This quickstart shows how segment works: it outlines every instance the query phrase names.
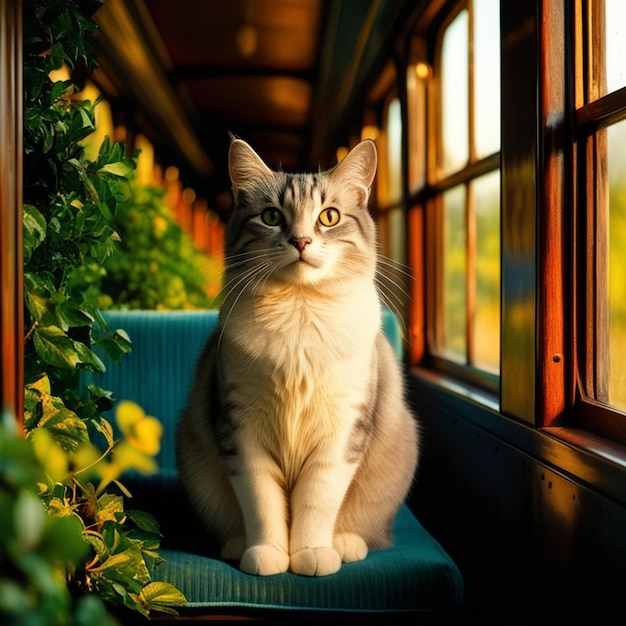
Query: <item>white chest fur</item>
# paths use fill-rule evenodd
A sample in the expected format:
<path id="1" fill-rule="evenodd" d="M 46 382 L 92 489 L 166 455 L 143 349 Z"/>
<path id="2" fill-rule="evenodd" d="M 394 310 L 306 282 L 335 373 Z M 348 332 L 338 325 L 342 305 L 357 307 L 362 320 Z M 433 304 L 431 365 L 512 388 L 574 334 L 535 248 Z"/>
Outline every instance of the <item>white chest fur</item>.
<path id="1" fill-rule="evenodd" d="M 253 416 L 253 424 L 240 424 L 243 432 L 252 429 L 264 440 L 264 446 L 271 447 L 280 440 L 280 453 L 303 457 L 323 439 L 343 440 L 349 435 L 353 414 L 362 406 L 370 384 L 375 340 L 380 327 L 380 306 L 375 288 L 371 287 L 332 299 L 307 295 L 306 301 L 295 289 L 275 293 L 256 300 L 242 298 L 230 314 L 223 330 L 220 352 L 221 368 L 226 387 L 237 387 L 238 403 L 249 407 L 247 413 Z M 299 465 L 298 459 L 294 458 L 294 465 Z"/>

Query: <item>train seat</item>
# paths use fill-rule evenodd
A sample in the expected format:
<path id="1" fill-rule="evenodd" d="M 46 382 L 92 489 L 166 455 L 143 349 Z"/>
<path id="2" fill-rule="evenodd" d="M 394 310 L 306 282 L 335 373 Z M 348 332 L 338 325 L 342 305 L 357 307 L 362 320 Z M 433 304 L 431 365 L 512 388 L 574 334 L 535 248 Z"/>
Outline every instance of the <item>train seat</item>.
<path id="1" fill-rule="evenodd" d="M 164 425 L 164 435 L 158 459 L 160 471 L 150 477 L 130 476 L 124 480 L 135 497 L 128 507 L 150 511 L 157 517 L 164 535 L 161 552 L 165 561 L 152 570 L 153 579 L 171 582 L 185 594 L 189 605 L 179 611 L 191 618 L 209 614 L 251 614 L 296 611 L 308 614 L 414 614 L 450 612 L 461 606 L 463 592 L 463 580 L 459 569 L 440 545 L 419 522 L 405 504 L 395 519 L 393 548 L 371 551 L 364 561 L 343 565 L 338 573 L 329 577 L 309 578 L 288 573 L 269 577 L 257 577 L 244 574 L 234 565 L 209 556 L 203 531 L 197 526 L 178 485 L 175 460 L 175 424 L 184 406 L 195 363 L 206 338 L 216 328 L 217 311 L 187 312 L 118 311 L 105 313 L 110 329 L 120 328 L 129 333 L 134 351 L 117 364 L 102 356 L 108 368 L 104 375 L 84 374 L 82 384 L 94 383 L 115 393 L 116 398 L 136 401 L 149 414 L 158 417 Z M 384 327 L 396 350 L 401 351 L 401 333 L 396 317 L 387 310 L 384 317 Z"/>

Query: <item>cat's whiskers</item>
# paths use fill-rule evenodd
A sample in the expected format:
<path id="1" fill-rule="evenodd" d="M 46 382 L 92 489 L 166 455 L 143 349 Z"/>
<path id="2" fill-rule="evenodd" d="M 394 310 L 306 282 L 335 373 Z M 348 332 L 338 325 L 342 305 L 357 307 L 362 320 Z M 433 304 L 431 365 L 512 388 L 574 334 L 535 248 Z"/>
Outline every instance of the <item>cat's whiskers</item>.
<path id="1" fill-rule="evenodd" d="M 266 249 L 252 250 L 225 257 L 225 266 L 230 269 L 253 262 L 262 258 L 266 258 L 273 250 L 271 247 Z"/>
<path id="2" fill-rule="evenodd" d="M 268 253 L 273 250 L 269 248 L 267 249 L 249 251 L 225 257 L 226 267 L 227 267 L 226 274 L 228 274 L 228 271 L 251 263 L 255 263 L 262 259 L 267 259 Z M 241 273 L 237 272 L 235 276 L 222 285 L 219 291 L 219 295 L 223 295 L 230 286 L 241 278 Z M 246 257 L 234 262 L 232 262 L 234 259 L 239 257 Z M 250 270 L 255 270 L 256 265 L 250 268 Z M 226 295 L 230 295 L 230 291 L 226 294 Z"/>
<path id="3" fill-rule="evenodd" d="M 379 292 L 381 298 L 386 306 L 395 313 L 401 322 L 404 334 L 407 334 L 407 326 L 404 317 L 403 311 L 411 296 L 402 277 L 405 277 L 410 280 L 415 280 L 410 267 L 395 260 L 379 253 L 375 279 Z M 392 276 L 393 273 L 401 276 Z"/>
<path id="4" fill-rule="evenodd" d="M 264 274 L 263 276 L 260 276 L 252 290 L 252 295 L 255 296 L 260 292 L 264 291 L 266 287 L 268 279 L 277 268 L 277 266 L 270 266 Z"/>
<path id="5" fill-rule="evenodd" d="M 416 280 L 412 272 L 411 267 L 383 254 L 379 253 L 377 259 L 379 264 L 392 269 L 395 271 L 404 275 L 411 280 Z"/>
<path id="6" fill-rule="evenodd" d="M 232 279 L 228 284 L 233 283 L 228 292 L 224 297 L 224 306 L 228 298 L 241 283 L 245 283 L 240 289 L 228 311 L 226 317 L 221 325 L 221 329 L 217 344 L 218 353 L 221 343 L 222 337 L 233 310 L 241 297 L 251 283 L 262 273 L 269 269 L 272 271 L 272 264 L 269 260 L 247 270 Z"/>

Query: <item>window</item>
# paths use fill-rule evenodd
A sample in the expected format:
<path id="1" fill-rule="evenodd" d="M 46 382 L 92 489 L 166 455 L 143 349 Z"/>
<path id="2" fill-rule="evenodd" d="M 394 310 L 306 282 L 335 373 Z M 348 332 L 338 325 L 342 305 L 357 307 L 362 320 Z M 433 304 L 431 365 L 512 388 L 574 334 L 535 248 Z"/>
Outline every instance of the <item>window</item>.
<path id="1" fill-rule="evenodd" d="M 375 194 L 376 219 L 380 242 L 378 276 L 378 284 L 386 305 L 397 313 L 403 321 L 406 317 L 410 286 L 410 275 L 406 263 L 407 248 L 406 243 L 404 176 L 403 141 L 403 109 L 395 86 L 396 68 L 389 62 L 370 98 L 370 106 L 367 110 L 366 121 L 361 131 L 362 138 L 375 137 L 379 155 Z"/>
<path id="2" fill-rule="evenodd" d="M 488 0 L 468 0 L 457 5 L 425 44 L 416 43 L 407 81 L 409 108 L 409 187 L 411 195 L 410 237 L 421 228 L 421 214 L 425 213 L 426 245 L 424 279 L 427 285 L 426 334 L 426 356 L 434 366 L 496 391 L 498 386 L 500 347 L 500 54 L 499 3 Z M 428 111 L 424 143 L 414 138 L 422 133 L 418 120 L 427 103 Z"/>
<path id="3" fill-rule="evenodd" d="M 577 284 L 579 304 L 579 333 L 578 368 L 581 398 L 581 422 L 588 428 L 626 441 L 626 257 L 624 252 L 626 248 L 626 68 L 623 63 L 626 53 L 626 5 L 620 0 L 581 0 L 575 11 L 576 55 L 578 62 L 575 81 L 576 106 L 575 119 L 578 169 L 576 193 L 578 202 L 577 241 L 581 251 L 578 256 L 578 275 L 583 277 L 585 284 Z"/>

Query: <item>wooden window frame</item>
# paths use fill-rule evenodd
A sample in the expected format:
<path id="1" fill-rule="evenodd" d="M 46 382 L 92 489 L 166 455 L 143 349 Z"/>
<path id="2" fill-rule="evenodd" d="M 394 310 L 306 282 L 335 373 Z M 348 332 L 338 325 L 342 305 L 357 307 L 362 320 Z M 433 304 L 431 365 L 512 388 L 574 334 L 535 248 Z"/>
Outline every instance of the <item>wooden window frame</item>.
<path id="1" fill-rule="evenodd" d="M 606 161 L 607 147 L 606 128 L 626 119 L 626 87 L 605 95 L 605 67 L 599 62 L 598 45 L 603 45 L 604 19 L 604 0 L 578 0 L 572 15 L 575 45 L 576 76 L 582 77 L 575 83 L 573 90 L 575 110 L 573 127 L 576 146 L 576 200 L 575 239 L 577 243 L 576 272 L 581 279 L 574 287 L 578 303 L 576 309 L 578 319 L 576 327 L 578 340 L 576 353 L 578 381 L 575 407 L 577 420 L 583 428 L 626 444 L 626 411 L 608 404 L 608 361 L 601 356 L 608 353 L 609 333 L 608 295 L 606 281 L 598 280 L 598 276 L 605 276 L 608 270 L 606 248 L 608 237 L 606 212 L 609 204 Z"/>
<path id="2" fill-rule="evenodd" d="M 24 356 L 23 339 L 24 335 L 22 269 L 22 228 L 21 224 L 22 186 L 22 35 L 22 0 L 0 0 L 0 112 L 0 341 L 0 410 L 6 409 L 13 413 L 21 424 L 23 413 L 23 368 Z"/>
<path id="3" fill-rule="evenodd" d="M 410 251 L 411 263 L 419 277 L 424 279 L 426 290 L 424 296 L 415 293 L 411 325 L 411 356 L 413 365 L 420 362 L 434 369 L 495 393 L 499 391 L 499 376 L 481 370 L 472 365 L 474 358 L 473 328 L 471 322 L 475 298 L 475 280 L 469 278 L 475 268 L 476 247 L 474 209 L 470 188 L 472 182 L 481 176 L 500 169 L 500 151 L 477 159 L 475 152 L 473 102 L 473 58 L 468 54 L 468 104 L 469 146 L 468 163 L 457 171 L 446 175 L 441 175 L 442 135 L 442 123 L 440 113 L 440 59 L 443 35 L 450 24 L 471 3 L 460 1 L 443 13 L 424 32 L 437 33 L 426 43 L 419 36 L 411 43 L 415 53 L 411 65 L 424 60 L 435 69 L 427 90 L 427 101 L 424 105 L 428 119 L 426 133 L 426 184 L 409 195 L 409 232 L 411 241 L 426 241 L 422 257 Z M 442 229 L 442 200 L 444 192 L 462 184 L 466 187 L 467 262 L 466 337 L 465 363 L 458 363 L 438 353 L 437 346 L 441 345 L 442 313 Z M 470 36 L 467 49 L 472 49 L 471 35 L 473 15 L 470 9 L 468 13 Z M 426 52 L 427 58 L 419 59 Z"/>

